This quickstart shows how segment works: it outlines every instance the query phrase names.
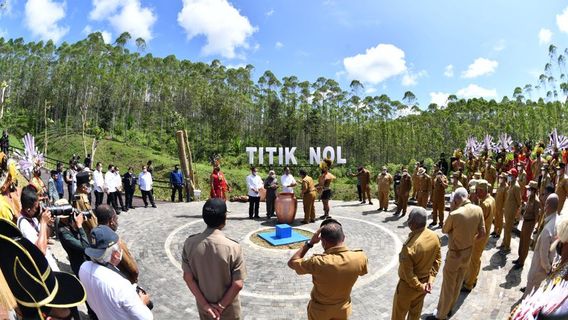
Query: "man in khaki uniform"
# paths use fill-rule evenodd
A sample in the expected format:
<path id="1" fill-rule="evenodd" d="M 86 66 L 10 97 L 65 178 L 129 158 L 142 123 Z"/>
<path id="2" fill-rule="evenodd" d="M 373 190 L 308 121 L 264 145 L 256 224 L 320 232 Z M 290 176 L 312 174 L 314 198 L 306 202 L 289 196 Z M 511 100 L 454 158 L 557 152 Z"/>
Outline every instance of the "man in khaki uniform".
<path id="1" fill-rule="evenodd" d="M 368 170 L 361 166 L 361 167 L 358 168 L 358 172 L 356 174 L 352 174 L 352 176 L 357 177 L 359 184 L 360 182 L 362 199 L 361 203 L 363 204 L 367 202 L 365 201 L 368 200 L 370 205 L 373 205 L 372 201 L 370 189 L 370 182 L 371 178 L 369 170 Z"/>
<path id="2" fill-rule="evenodd" d="M 421 167 L 418 171 L 417 201 L 417 205 L 426 208 L 429 199 L 432 186 L 431 177 L 427 174 L 425 169 Z"/>
<path id="3" fill-rule="evenodd" d="M 458 172 L 453 172 L 452 177 L 452 192 L 454 192 L 460 187 L 464 187 L 464 186 L 460 180 L 460 173 Z"/>
<path id="4" fill-rule="evenodd" d="M 473 178 L 473 174 L 478 171 L 478 159 L 474 156 L 472 152 L 469 152 L 468 155 L 468 160 L 466 161 L 467 177 L 468 181 L 472 179 Z"/>
<path id="5" fill-rule="evenodd" d="M 445 200 L 445 191 L 448 186 L 448 182 L 446 177 L 441 170 L 436 171 L 436 176 L 432 184 L 433 186 L 431 201 L 432 201 L 432 213 L 433 221 L 430 226 L 436 225 L 438 222 L 440 227 L 442 227 L 444 222 Z"/>
<path id="6" fill-rule="evenodd" d="M 538 193 L 539 199 L 541 203 L 541 209 L 545 208 L 544 207 L 545 200 L 544 196 L 546 192 L 546 187 L 552 184 L 552 180 L 550 175 L 548 171 L 549 167 L 547 163 L 544 163 L 542 167 L 540 168 L 539 185 L 539 191 Z"/>
<path id="7" fill-rule="evenodd" d="M 379 204 L 380 205 L 379 210 L 380 211 L 382 210 L 387 211 L 388 207 L 389 195 L 390 189 L 393 182 L 393 178 L 387 171 L 387 167 L 383 165 L 382 172 L 377 177 L 378 190 Z"/>
<path id="8" fill-rule="evenodd" d="M 412 179 L 408 172 L 407 168 L 403 168 L 401 178 L 399 189 L 397 204 L 397 210 L 395 213 L 396 216 L 402 212 L 401 217 L 405 215 L 407 210 L 408 201 L 410 190 L 412 186 Z"/>
<path id="9" fill-rule="evenodd" d="M 556 168 L 557 172 L 557 176 L 556 180 L 557 180 L 555 192 L 558 196 L 559 200 L 558 211 L 561 213 L 568 194 L 568 179 L 565 178 L 565 166 L 562 162 Z"/>
<path id="10" fill-rule="evenodd" d="M 191 293 L 195 296 L 201 320 L 210 319 L 241 319 L 241 306 L 238 294 L 243 287 L 243 283 L 246 277 L 246 270 L 242 250 L 238 243 L 226 237 L 221 230 L 225 227 L 227 210 L 225 202 L 218 198 L 210 198 L 203 207 L 203 218 L 208 228 L 202 233 L 189 236 L 185 241 L 182 254 L 182 261 L 183 277 Z"/>
<path id="11" fill-rule="evenodd" d="M 491 234 L 492 237 L 496 238 L 500 237 L 503 226 L 503 215 L 504 205 L 507 193 L 508 188 L 507 181 L 507 174 L 502 172 L 499 176 L 498 186 L 496 192 L 495 203 L 496 207 L 495 211 L 495 215 L 493 223 L 494 227 L 494 231 Z"/>
<path id="12" fill-rule="evenodd" d="M 482 255 L 489 238 L 489 234 L 486 233 L 483 237 L 474 242 L 473 246 L 471 259 L 464 283 L 464 289 L 461 290 L 469 292 L 476 286 L 480 268 Z M 476 191 L 483 214 L 485 230 L 490 230 L 496 208 L 495 204 L 495 200 L 489 193 L 491 186 L 486 180 L 480 180 L 476 186 Z"/>
<path id="13" fill-rule="evenodd" d="M 436 316 L 431 316 L 426 319 L 447 319 L 447 318 L 459 295 L 461 286 L 463 282 L 465 274 L 469 266 L 474 242 L 485 237 L 486 232 L 485 229 L 482 209 L 478 206 L 471 203 L 468 199 L 468 191 L 464 188 L 460 188 L 456 190 L 451 206 L 454 210 L 449 215 L 443 227 L 442 232 L 448 234 L 448 251 L 443 271 L 443 279 L 440 298 L 438 303 Z"/>
<path id="14" fill-rule="evenodd" d="M 421 314 L 424 299 L 427 294 L 431 293 L 433 283 L 438 272 L 441 262 L 440 240 L 436 233 L 426 228 L 427 214 L 424 208 L 417 207 L 410 212 L 408 220 L 408 226 L 411 231 L 399 254 L 399 270 L 398 268 L 399 281 L 394 296 L 391 320 L 397 320 L 412 319 L 419 319 Z"/>
<path id="15" fill-rule="evenodd" d="M 518 174 L 517 177 L 517 181 L 521 189 L 521 195 L 523 203 L 527 201 L 526 194 L 526 185 L 528 184 L 527 175 L 526 171 L 524 170 L 524 166 L 522 163 L 518 163 L 517 166 L 517 170 Z"/>
<path id="16" fill-rule="evenodd" d="M 420 168 L 420 163 L 418 162 L 415 163 L 415 168 L 412 175 L 412 195 L 411 199 L 417 199 L 417 194 L 418 182 L 419 178 L 418 176 L 418 172 Z"/>
<path id="17" fill-rule="evenodd" d="M 519 244 L 518 251 L 519 258 L 512 263 L 515 264 L 514 270 L 523 268 L 525 260 L 528 254 L 530 242 L 531 242 L 533 231 L 536 223 L 539 219 L 540 211 L 540 202 L 537 195 L 538 189 L 538 183 L 535 181 L 530 181 L 527 187 L 528 198 L 523 215 L 523 220 Z"/>
<path id="18" fill-rule="evenodd" d="M 496 168 L 492 165 L 492 159 L 488 157 L 485 161 L 485 166 L 483 169 L 483 179 L 484 179 L 488 182 L 491 189 L 487 191 L 491 194 L 492 194 L 494 185 L 496 181 L 497 177 L 497 172 Z"/>
<path id="19" fill-rule="evenodd" d="M 311 298 L 307 308 L 309 320 L 338 320 L 347 319 L 351 313 L 351 300 L 350 296 L 352 288 L 359 276 L 365 275 L 367 271 L 367 256 L 360 250 L 350 251 L 344 244 L 345 237 L 340 223 L 334 219 L 326 219 L 310 240 L 305 243 L 288 261 L 288 266 L 300 275 L 307 274 L 312 274 L 313 288 L 311 292 Z M 303 258 L 309 249 L 321 240 L 324 253 L 315 255 L 305 261 Z"/>
<path id="20" fill-rule="evenodd" d="M 95 228 L 98 224 L 97 217 L 93 213 L 92 208 L 89 201 L 88 194 L 88 189 L 91 176 L 89 172 L 82 171 L 84 172 L 80 172 L 76 175 L 77 183 L 77 190 L 75 195 L 73 198 L 73 207 L 81 212 L 87 212 L 92 213 L 88 216 L 85 216 L 82 226 L 90 241 L 91 238 L 91 230 Z"/>
<path id="21" fill-rule="evenodd" d="M 303 201 L 304 213 L 304 220 L 301 222 L 305 224 L 315 222 L 315 201 L 317 193 L 313 179 L 309 176 L 305 170 L 301 169 L 299 173 L 302 179 L 299 183 L 301 186 L 301 192 Z"/>
<path id="22" fill-rule="evenodd" d="M 521 188 L 517 180 L 517 170 L 513 168 L 508 173 L 509 186 L 507 192 L 504 205 L 503 213 L 505 220 L 504 232 L 504 236 L 503 241 L 501 245 L 501 249 L 506 253 L 510 252 L 510 245 L 511 235 L 515 217 L 519 212 L 520 208 L 522 204 L 521 192 Z"/>

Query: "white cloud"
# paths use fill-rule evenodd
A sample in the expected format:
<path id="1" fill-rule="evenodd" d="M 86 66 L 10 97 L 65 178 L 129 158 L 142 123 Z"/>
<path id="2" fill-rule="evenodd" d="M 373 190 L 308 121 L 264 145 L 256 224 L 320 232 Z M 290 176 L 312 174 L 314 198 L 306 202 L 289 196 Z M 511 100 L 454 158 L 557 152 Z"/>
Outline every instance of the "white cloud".
<path id="1" fill-rule="evenodd" d="M 344 58 L 343 63 L 346 71 L 350 79 L 356 79 L 365 83 L 377 84 L 389 78 L 403 73 L 407 70 L 404 51 L 391 44 L 380 44 L 375 47 L 370 48 L 363 54 L 358 54 L 354 56 Z"/>
<path id="2" fill-rule="evenodd" d="M 129 32 L 133 39 L 142 38 L 146 41 L 150 41 L 153 37 L 152 28 L 157 20 L 157 16 L 151 8 L 141 6 L 140 0 L 92 0 L 93 4 L 93 9 L 89 15 L 89 19 L 97 21 L 108 20 L 116 33 L 120 34 L 124 32 Z"/>
<path id="3" fill-rule="evenodd" d="M 413 73 L 412 71 L 408 70 L 407 70 L 402 79 L 401 85 L 406 86 L 414 86 L 418 84 L 418 79 L 427 76 L 427 72 L 425 70 L 421 70 L 421 71 L 417 73 Z"/>
<path id="4" fill-rule="evenodd" d="M 278 49 L 280 49 L 284 47 L 284 44 L 282 42 L 278 41 L 275 43 L 275 48 Z"/>
<path id="5" fill-rule="evenodd" d="M 449 78 L 450 78 L 454 76 L 454 68 L 452 64 L 445 66 L 444 75 Z"/>
<path id="6" fill-rule="evenodd" d="M 183 0 L 183 8 L 178 14 L 177 22 L 185 31 L 189 40 L 199 35 L 204 35 L 207 39 L 207 43 L 202 49 L 203 54 L 207 55 L 218 54 L 226 58 L 232 59 L 237 56 L 236 50 L 239 48 L 248 49 L 249 47 L 247 40 L 258 28 L 253 27 L 246 16 L 241 15 L 239 11 L 226 0 Z"/>
<path id="7" fill-rule="evenodd" d="M 436 104 L 439 106 L 446 106 L 447 102 L 447 100 L 450 94 L 449 93 L 439 92 L 430 92 L 431 102 Z"/>
<path id="8" fill-rule="evenodd" d="M 480 97 L 487 98 L 496 98 L 497 94 L 496 89 L 486 89 L 474 84 L 470 84 L 467 88 L 463 88 L 457 91 L 457 96 L 468 98 Z"/>
<path id="9" fill-rule="evenodd" d="M 568 7 L 566 7 L 562 13 L 563 14 L 557 15 L 556 16 L 556 22 L 559 29 L 562 32 L 568 33 Z"/>
<path id="10" fill-rule="evenodd" d="M 276 10 L 273 9 L 269 10 L 267 13 L 266 11 L 266 16 L 270 17 L 271 16 L 276 12 L 274 11 Z"/>
<path id="11" fill-rule="evenodd" d="M 246 64 L 242 63 L 238 63 L 240 64 L 230 64 L 226 65 L 226 68 L 229 69 L 236 69 L 245 68 L 246 66 Z"/>
<path id="12" fill-rule="evenodd" d="M 538 34 L 539 42 L 539 44 L 544 45 L 546 45 L 550 43 L 553 35 L 551 30 L 545 28 L 541 28 Z"/>
<path id="13" fill-rule="evenodd" d="M 367 87 L 365 90 L 365 94 L 370 95 L 378 91 L 377 90 L 377 89 L 373 87 Z"/>
<path id="14" fill-rule="evenodd" d="M 68 26 L 60 26 L 59 23 L 66 15 L 66 6 L 65 2 L 56 2 L 49 0 L 27 0 L 25 7 L 25 22 L 26 26 L 34 36 L 41 38 L 43 40 L 48 40 L 50 39 L 57 42 L 70 31 Z"/>
<path id="15" fill-rule="evenodd" d="M 8 33 L 6 29 L 0 29 L 0 38 L 6 38 L 4 39 L 8 38 Z"/>
<path id="16" fill-rule="evenodd" d="M 94 32 L 100 32 L 105 43 L 110 44 L 112 40 L 112 35 L 111 33 L 107 31 L 97 30 L 93 30 L 91 26 L 87 24 L 83 30 L 84 35 L 88 35 Z"/>
<path id="17" fill-rule="evenodd" d="M 473 78 L 484 75 L 488 75 L 494 73 L 496 68 L 498 67 L 498 62 L 494 60 L 490 60 L 485 58 L 478 58 L 470 65 L 469 65 L 468 69 L 462 73 L 462 78 Z"/>

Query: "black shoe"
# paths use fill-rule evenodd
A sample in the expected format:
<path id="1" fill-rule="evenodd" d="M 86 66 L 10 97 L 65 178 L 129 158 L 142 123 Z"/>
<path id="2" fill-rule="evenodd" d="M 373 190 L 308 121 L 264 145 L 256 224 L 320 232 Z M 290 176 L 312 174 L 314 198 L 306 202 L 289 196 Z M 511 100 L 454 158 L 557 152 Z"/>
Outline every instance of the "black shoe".
<path id="1" fill-rule="evenodd" d="M 253 216 L 249 216 L 249 219 L 253 219 Z"/>
<path id="2" fill-rule="evenodd" d="M 400 218 L 405 216 L 406 214 L 406 212 L 404 212 L 399 216 Z"/>
<path id="3" fill-rule="evenodd" d="M 515 266 L 516 265 L 519 263 L 519 259 L 517 259 L 512 262 Z"/>
<path id="4" fill-rule="evenodd" d="M 526 291 L 526 287 L 522 287 L 521 289 L 520 287 L 520 291 L 524 293 Z"/>
<path id="5" fill-rule="evenodd" d="M 473 290 L 467 288 L 464 286 L 463 286 L 460 291 L 465 293 L 469 293 Z"/>
<path id="6" fill-rule="evenodd" d="M 303 220 L 302 219 L 301 224 L 308 224 L 309 222 L 305 220 Z"/>
<path id="7" fill-rule="evenodd" d="M 496 232 L 493 232 L 489 235 L 492 236 L 496 236 L 497 235 Z"/>
<path id="8" fill-rule="evenodd" d="M 260 218 L 259 215 L 255 215 L 254 217 L 255 219 L 259 219 Z"/>
<path id="9" fill-rule="evenodd" d="M 366 201 L 361 201 L 360 205 L 361 204 L 366 204 Z"/>
<path id="10" fill-rule="evenodd" d="M 369 205 L 373 205 L 373 203 L 371 202 L 369 202 Z"/>
<path id="11" fill-rule="evenodd" d="M 399 215 L 400 213 L 400 211 L 396 211 L 396 212 L 392 214 L 394 215 Z"/>
<path id="12" fill-rule="evenodd" d="M 428 316 L 424 319 L 427 320 L 438 320 L 435 315 L 431 315 L 429 316 Z"/>
<path id="13" fill-rule="evenodd" d="M 441 223 L 439 224 L 438 225 L 441 230 L 443 227 L 443 223 Z"/>
<path id="14" fill-rule="evenodd" d="M 523 266 L 525 265 L 521 264 L 516 264 L 513 268 L 514 270 L 518 270 L 523 269 Z"/>
<path id="15" fill-rule="evenodd" d="M 152 205 L 152 208 L 157 208 L 157 206 L 156 205 Z"/>
<path id="16" fill-rule="evenodd" d="M 437 222 L 433 222 L 428 225 L 430 226 L 434 226 L 438 223 Z"/>
<path id="17" fill-rule="evenodd" d="M 312 223 L 315 223 L 315 219 L 312 219 L 308 222 Z"/>

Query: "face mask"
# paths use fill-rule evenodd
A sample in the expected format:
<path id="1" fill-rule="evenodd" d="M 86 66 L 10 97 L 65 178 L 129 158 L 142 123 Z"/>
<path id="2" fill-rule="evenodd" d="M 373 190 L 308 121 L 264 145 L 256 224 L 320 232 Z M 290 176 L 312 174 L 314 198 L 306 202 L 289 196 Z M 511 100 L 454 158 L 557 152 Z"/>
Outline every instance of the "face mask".
<path id="1" fill-rule="evenodd" d="M 87 193 L 91 193 L 91 189 L 89 186 L 87 189 Z"/>
<path id="2" fill-rule="evenodd" d="M 513 178 L 510 176 L 506 179 L 510 182 L 512 182 Z"/>
<path id="3" fill-rule="evenodd" d="M 257 172 L 253 171 L 252 174 L 254 176 L 256 176 Z"/>
<path id="4" fill-rule="evenodd" d="M 146 173 L 147 171 L 147 169 L 143 169 L 143 172 Z"/>
<path id="5" fill-rule="evenodd" d="M 121 248 L 120 250 L 119 253 L 120 251 L 119 261 L 121 261 L 123 256 L 123 251 Z"/>
<path id="6" fill-rule="evenodd" d="M 530 197 L 532 194 L 532 190 L 528 190 L 527 192 L 527 196 Z"/>

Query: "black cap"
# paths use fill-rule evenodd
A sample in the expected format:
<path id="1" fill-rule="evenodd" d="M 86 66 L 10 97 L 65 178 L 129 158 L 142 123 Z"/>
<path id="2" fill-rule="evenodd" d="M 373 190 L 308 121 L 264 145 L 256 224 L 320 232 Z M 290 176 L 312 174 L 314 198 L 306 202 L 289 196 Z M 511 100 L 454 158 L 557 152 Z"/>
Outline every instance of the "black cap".
<path id="1" fill-rule="evenodd" d="M 224 213 L 227 211 L 226 202 L 219 198 L 212 198 L 208 200 L 207 200 L 203 207 L 202 212 L 204 214 L 213 212 L 216 213 Z"/>
<path id="2" fill-rule="evenodd" d="M 83 171 L 76 174 L 77 185 L 85 184 L 89 184 L 91 177 L 90 172 Z"/>

